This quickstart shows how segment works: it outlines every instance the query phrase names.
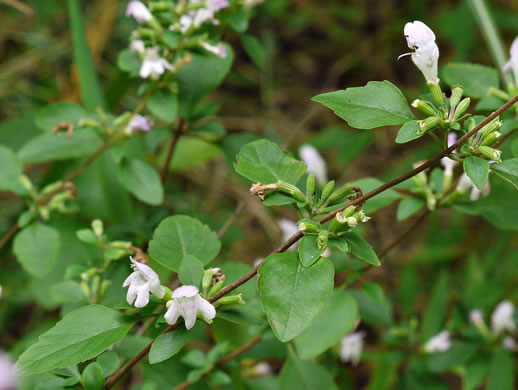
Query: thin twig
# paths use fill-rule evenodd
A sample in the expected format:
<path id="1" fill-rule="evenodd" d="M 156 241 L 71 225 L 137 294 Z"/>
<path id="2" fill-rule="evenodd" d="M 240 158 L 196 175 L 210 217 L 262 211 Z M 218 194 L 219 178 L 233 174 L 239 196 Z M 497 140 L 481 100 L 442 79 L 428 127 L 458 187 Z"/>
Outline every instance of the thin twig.
<path id="1" fill-rule="evenodd" d="M 20 226 L 17 222 L 16 224 L 12 226 L 10 230 L 4 235 L 0 241 L 0 250 L 4 247 L 7 242 L 19 231 L 20 227 Z"/>
<path id="2" fill-rule="evenodd" d="M 162 168 L 160 176 L 162 184 L 165 184 L 168 176 L 170 163 L 171 163 L 176 147 L 181 136 L 184 131 L 185 121 L 183 118 L 180 118 L 178 125 L 173 135 L 167 154 L 166 159 Z"/>
<path id="3" fill-rule="evenodd" d="M 210 371 L 211 372 L 223 366 L 238 357 L 245 352 L 252 348 L 261 341 L 262 337 L 263 336 L 259 335 L 254 338 L 245 344 L 239 347 L 228 355 L 217 362 L 214 366 Z M 184 390 L 188 388 L 193 384 L 188 381 L 186 381 L 173 388 L 173 390 Z M 208 375 L 210 373 L 206 373 L 204 376 Z"/>
<path id="4" fill-rule="evenodd" d="M 234 221 L 244 208 L 245 204 L 243 201 L 240 201 L 232 215 L 228 218 L 224 224 L 220 229 L 217 234 L 218 238 L 221 239 L 221 238 L 232 224 Z"/>
<path id="5" fill-rule="evenodd" d="M 351 205 L 355 206 L 363 203 L 367 200 L 420 173 L 440 161 L 441 158 L 446 156 L 461 146 L 472 136 L 488 123 L 508 109 L 518 101 L 518 95 L 516 95 L 474 128 L 445 150 L 435 155 L 418 167 L 376 188 L 368 193 L 349 202 L 340 208 L 330 213 L 319 220 L 318 223 L 324 223 L 332 219 L 339 212 L 344 210 Z M 257 266 L 237 280 L 230 284 L 208 299 L 209 302 L 213 303 L 222 297 L 245 283 L 257 274 L 260 263 Z M 147 354 L 156 338 L 147 346 L 141 351 L 107 381 L 105 389 L 110 389 L 116 382 L 119 379 L 141 359 Z M 272 254 L 284 252 L 295 243 L 303 236 L 302 232 L 298 231 L 279 247 L 270 254 Z M 175 323 L 162 332 L 161 334 L 167 333 L 178 328 L 180 323 Z"/>

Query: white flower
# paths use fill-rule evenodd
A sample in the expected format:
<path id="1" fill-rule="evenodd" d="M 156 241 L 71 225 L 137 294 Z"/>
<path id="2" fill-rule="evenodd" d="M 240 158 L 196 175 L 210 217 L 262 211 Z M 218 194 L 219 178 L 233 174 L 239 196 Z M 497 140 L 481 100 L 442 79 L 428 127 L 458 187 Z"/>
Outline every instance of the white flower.
<path id="1" fill-rule="evenodd" d="M 134 18 L 140 24 L 148 22 L 152 19 L 152 14 L 148 9 L 142 2 L 138 1 L 130 1 L 127 7 L 126 12 L 126 16 Z"/>
<path id="2" fill-rule="evenodd" d="M 308 167 L 307 172 L 314 175 L 317 181 L 320 185 L 324 185 L 327 181 L 327 166 L 325 161 L 316 148 L 310 145 L 302 145 L 298 150 L 300 158 L 306 163 Z"/>
<path id="3" fill-rule="evenodd" d="M 254 370 L 256 376 L 264 376 L 271 375 L 273 372 L 271 365 L 266 362 L 259 362 L 259 363 L 255 365 Z"/>
<path id="4" fill-rule="evenodd" d="M 504 338 L 503 343 L 504 348 L 508 349 L 506 350 L 514 351 L 516 348 L 516 343 L 514 339 L 512 337 L 508 336 Z"/>
<path id="5" fill-rule="evenodd" d="M 328 245 L 325 250 L 322 254 L 321 257 L 328 258 L 331 256 L 331 251 Z"/>
<path id="6" fill-rule="evenodd" d="M 504 71 L 507 72 L 512 71 L 514 75 L 515 83 L 517 86 L 518 84 L 518 35 L 514 40 L 511 46 L 510 51 L 510 60 L 506 63 L 504 67 Z"/>
<path id="7" fill-rule="evenodd" d="M 221 42 L 216 45 L 212 45 L 204 41 L 201 41 L 200 44 L 201 47 L 210 52 L 216 56 L 222 58 L 226 58 L 227 56 L 227 52 L 226 48 Z"/>
<path id="8" fill-rule="evenodd" d="M 191 329 L 195 324 L 198 311 L 207 319 L 212 319 L 216 316 L 216 311 L 213 305 L 199 295 L 199 290 L 195 286 L 185 285 L 175 290 L 172 295 L 172 300 L 167 303 L 168 310 L 165 315 L 165 321 L 171 325 L 175 323 L 181 315 L 184 319 L 186 328 Z"/>
<path id="9" fill-rule="evenodd" d="M 146 118 L 141 115 L 138 114 L 133 116 L 129 122 L 128 126 L 126 128 L 125 132 L 129 135 L 137 131 L 148 131 L 152 128 Z"/>
<path id="10" fill-rule="evenodd" d="M 140 70 L 140 77 L 145 78 L 151 76 L 152 79 L 156 79 L 167 70 L 174 70 L 174 67 L 165 59 L 159 56 L 157 48 L 148 48 L 145 52 L 145 56 L 142 64 Z"/>
<path id="11" fill-rule="evenodd" d="M 132 40 L 129 45 L 130 51 L 135 52 L 142 54 L 145 52 L 145 46 L 144 41 L 140 40 Z"/>
<path id="12" fill-rule="evenodd" d="M 220 10 L 221 9 L 227 8 L 230 4 L 228 0 L 207 0 L 206 3 L 206 7 L 210 10 L 214 12 L 216 12 Z"/>
<path id="13" fill-rule="evenodd" d="M 2 287 L 0 284 L 0 299 L 2 296 Z"/>
<path id="14" fill-rule="evenodd" d="M 354 217 L 348 217 L 347 220 L 347 225 L 350 227 L 356 227 L 358 224 L 358 222 L 356 218 Z"/>
<path id="15" fill-rule="evenodd" d="M 284 242 L 288 240 L 288 239 L 299 231 L 298 226 L 295 222 L 294 222 L 285 218 L 283 218 L 278 221 L 278 223 L 282 233 L 282 242 Z M 294 243 L 288 250 L 289 251 L 293 251 L 297 249 L 298 243 Z"/>
<path id="16" fill-rule="evenodd" d="M 473 188 L 470 195 L 470 201 L 475 201 L 479 199 L 480 195 L 484 197 L 488 196 L 490 192 L 490 185 L 488 180 L 482 190 L 480 190 L 473 184 L 471 180 L 466 173 L 463 173 L 458 184 L 457 185 L 456 189 L 459 193 L 464 194 L 469 188 Z"/>
<path id="17" fill-rule="evenodd" d="M 356 332 L 347 335 L 343 338 L 340 344 L 340 350 L 339 352 L 340 360 L 345 363 L 350 362 L 354 365 L 358 364 L 360 360 L 363 348 L 363 339 L 365 336 L 364 332 Z"/>
<path id="18" fill-rule="evenodd" d="M 0 390 L 14 390 L 17 388 L 18 376 L 19 378 L 18 372 L 14 364 L 8 356 L 0 350 Z"/>
<path id="19" fill-rule="evenodd" d="M 483 312 L 481 310 L 477 309 L 473 310 L 471 310 L 469 315 L 471 323 L 477 327 L 482 325 L 483 324 L 484 324 Z"/>
<path id="20" fill-rule="evenodd" d="M 413 61 L 418 68 L 423 74 L 427 82 L 437 85 L 439 84 L 438 73 L 438 66 L 439 50 L 437 45 L 435 42 L 435 36 L 432 30 L 426 25 L 419 21 L 415 21 L 406 24 L 404 28 L 404 33 L 409 48 L 414 50 L 414 52 L 401 55 L 399 58 L 406 55 L 411 55 Z"/>
<path id="21" fill-rule="evenodd" d="M 505 331 L 513 332 L 516 328 L 515 322 L 513 317 L 514 313 L 514 305 L 509 301 L 507 300 L 502 302 L 497 306 L 492 314 L 491 319 L 492 331 L 494 335 L 498 335 Z"/>
<path id="22" fill-rule="evenodd" d="M 450 334 L 448 331 L 443 331 L 428 340 L 423 349 L 428 353 L 443 352 L 447 351 L 451 347 L 451 343 Z"/>
<path id="23" fill-rule="evenodd" d="M 165 290 L 161 287 L 159 278 L 153 269 L 145 264 L 135 261 L 131 256 L 132 267 L 134 271 L 124 282 L 123 287 L 129 286 L 126 299 L 131 306 L 135 302 L 135 307 L 140 308 L 145 307 L 149 302 L 149 291 L 159 298 L 162 298 L 165 294 Z"/>
<path id="24" fill-rule="evenodd" d="M 444 168 L 444 172 L 445 176 L 449 176 L 449 177 L 453 176 L 453 172 L 454 168 L 458 163 L 457 161 L 453 160 L 448 157 L 443 157 L 441 160 L 441 164 Z M 452 146 L 456 141 L 457 140 L 457 136 L 455 132 L 450 132 L 448 135 L 448 147 Z"/>

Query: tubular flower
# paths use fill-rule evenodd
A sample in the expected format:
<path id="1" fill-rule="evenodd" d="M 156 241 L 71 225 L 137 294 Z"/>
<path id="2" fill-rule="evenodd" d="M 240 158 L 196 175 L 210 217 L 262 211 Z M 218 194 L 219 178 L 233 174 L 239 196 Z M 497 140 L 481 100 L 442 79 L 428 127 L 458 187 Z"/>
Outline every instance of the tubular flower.
<path id="1" fill-rule="evenodd" d="M 448 157 L 444 157 L 442 158 L 441 159 L 441 164 L 443 167 L 445 176 L 452 176 L 454 168 L 458 163 L 457 161 L 453 160 Z M 455 143 L 457 139 L 456 133 L 452 132 L 448 134 L 448 147 L 449 147 Z"/>
<path id="2" fill-rule="evenodd" d="M 404 54 L 398 58 L 407 55 L 411 55 L 413 62 L 423 74 L 427 82 L 435 85 L 439 85 L 438 72 L 438 66 L 439 50 L 435 40 L 435 35 L 429 27 L 420 21 L 414 21 L 406 24 L 404 28 L 404 34 L 409 48 L 414 50 L 415 52 Z"/>
<path id="3" fill-rule="evenodd" d="M 451 346 L 450 332 L 446 331 L 443 331 L 428 340 L 423 349 L 428 353 L 444 352 L 448 350 Z"/>
<path id="4" fill-rule="evenodd" d="M 471 180 L 466 173 L 463 173 L 457 186 L 456 189 L 461 194 L 465 193 L 468 189 L 472 188 L 470 196 L 470 201 L 475 201 L 479 199 L 481 195 L 484 197 L 488 196 L 490 192 L 490 185 L 488 180 L 482 190 L 480 190 L 473 184 Z"/>
<path id="5" fill-rule="evenodd" d="M 19 373 L 11 359 L 2 351 L 0 349 L 0 390 L 12 390 L 17 389 L 17 384 L 19 377 Z"/>
<path id="6" fill-rule="evenodd" d="M 514 75 L 515 83 L 517 86 L 518 84 L 518 35 L 514 40 L 511 46 L 510 51 L 510 59 L 505 65 L 503 71 L 508 72 L 512 71 Z"/>
<path id="7" fill-rule="evenodd" d="M 151 13 L 148 9 L 142 2 L 138 1 L 129 1 L 126 11 L 126 16 L 134 18 L 137 22 L 141 24 L 150 21 L 153 17 Z"/>
<path id="8" fill-rule="evenodd" d="M 212 319 L 216 316 L 216 311 L 213 305 L 200 296 L 198 288 L 190 285 L 185 285 L 175 290 L 172 295 L 172 299 L 167 304 L 168 309 L 165 315 L 165 321 L 171 325 L 175 323 L 181 315 L 184 319 L 186 328 L 191 329 L 195 324 L 198 311 L 207 319 Z"/>
<path id="9" fill-rule="evenodd" d="M 130 51 L 135 52 L 141 54 L 145 53 L 145 46 L 144 41 L 140 40 L 132 40 L 130 43 L 129 47 Z"/>
<path id="10" fill-rule="evenodd" d="M 354 365 L 358 364 L 360 360 L 363 348 L 363 339 L 365 336 L 365 332 L 356 332 L 347 335 L 343 338 L 340 344 L 340 349 L 339 353 L 340 359 L 343 363 L 350 362 Z"/>
<path id="11" fill-rule="evenodd" d="M 207 42 L 201 40 L 200 45 L 201 47 L 218 57 L 222 58 L 226 58 L 227 56 L 227 52 L 226 48 L 221 42 L 216 45 L 212 45 Z"/>
<path id="12" fill-rule="evenodd" d="M 174 70 L 174 67 L 165 59 L 159 56 L 157 48 L 148 48 L 145 52 L 145 56 L 139 72 L 141 78 L 147 78 L 151 76 L 152 79 L 157 79 L 161 75 L 167 70 Z"/>
<path id="13" fill-rule="evenodd" d="M 306 163 L 308 168 L 307 172 L 314 175 L 317 181 L 320 185 L 324 185 L 327 181 L 327 169 L 326 162 L 316 148 L 310 145 L 302 145 L 299 149 L 299 155 L 302 161 Z"/>
<path id="14" fill-rule="evenodd" d="M 126 297 L 128 304 L 132 305 L 134 303 L 137 308 L 145 307 L 149 302 L 149 292 L 153 293 L 156 297 L 161 298 L 165 295 L 165 291 L 163 287 L 161 287 L 159 278 L 153 269 L 145 264 L 136 261 L 131 257 L 130 257 L 132 264 L 133 271 L 123 283 L 123 287 L 129 287 Z"/>
<path id="15" fill-rule="evenodd" d="M 132 117 L 125 131 L 127 135 L 129 135 L 137 131 L 149 131 L 151 128 L 151 126 L 147 119 L 141 115 L 137 114 Z"/>
<path id="16" fill-rule="evenodd" d="M 492 330 L 493 334 L 497 335 L 501 334 L 505 330 L 512 332 L 516 330 L 516 326 L 513 315 L 514 315 L 514 305 L 509 301 L 507 300 L 502 302 L 497 306 L 492 314 L 491 318 L 491 322 Z"/>
<path id="17" fill-rule="evenodd" d="M 282 234 L 282 241 L 284 242 L 288 240 L 292 235 L 296 234 L 299 230 L 299 229 L 298 225 L 294 222 L 288 219 L 284 218 L 283 218 L 278 221 Z M 294 243 L 288 250 L 289 251 L 294 251 L 298 248 L 298 243 Z"/>

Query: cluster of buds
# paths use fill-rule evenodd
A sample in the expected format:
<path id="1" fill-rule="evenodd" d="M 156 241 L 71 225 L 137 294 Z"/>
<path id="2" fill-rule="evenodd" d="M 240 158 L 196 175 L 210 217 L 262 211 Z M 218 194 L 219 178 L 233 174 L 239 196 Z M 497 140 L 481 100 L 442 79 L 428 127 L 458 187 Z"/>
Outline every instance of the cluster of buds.
<path id="1" fill-rule="evenodd" d="M 502 127 L 502 121 L 497 117 L 483 127 L 472 137 L 468 143 L 470 152 L 475 155 L 481 155 L 496 162 L 501 162 L 501 151 L 492 147 L 502 135 L 498 130 Z M 475 120 L 470 120 L 469 127 L 470 130 L 475 127 Z"/>

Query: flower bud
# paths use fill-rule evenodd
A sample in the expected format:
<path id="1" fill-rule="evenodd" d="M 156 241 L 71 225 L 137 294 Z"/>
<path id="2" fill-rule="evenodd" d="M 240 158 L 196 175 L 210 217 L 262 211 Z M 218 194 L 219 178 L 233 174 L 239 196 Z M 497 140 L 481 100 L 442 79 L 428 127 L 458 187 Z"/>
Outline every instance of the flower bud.
<path id="1" fill-rule="evenodd" d="M 247 302 L 243 301 L 242 294 L 236 294 L 238 295 L 229 296 L 225 296 L 221 298 L 214 303 L 214 307 L 217 308 L 221 306 L 230 305 L 237 305 L 235 304 L 243 305 Z"/>
<path id="2" fill-rule="evenodd" d="M 318 233 L 320 230 L 320 228 L 315 224 L 311 222 L 307 221 L 306 221 L 304 222 L 303 222 L 298 225 L 299 231 L 306 233 Z"/>
<path id="3" fill-rule="evenodd" d="M 348 183 L 336 189 L 330 196 L 329 199 L 332 202 L 339 200 L 343 198 L 352 192 L 352 184 Z"/>
<path id="4" fill-rule="evenodd" d="M 502 162 L 501 157 L 502 152 L 500 150 L 496 149 L 486 146 L 480 146 L 478 149 L 480 153 L 481 154 L 486 157 L 495 161 L 498 163 Z"/>
<path id="5" fill-rule="evenodd" d="M 317 247 L 320 249 L 324 249 L 327 247 L 328 239 L 329 234 L 327 230 L 321 230 L 318 235 L 317 240 Z"/>
<path id="6" fill-rule="evenodd" d="M 169 302 L 172 298 L 172 293 L 171 289 L 170 289 L 166 286 L 161 285 L 162 290 L 165 292 L 163 297 L 160 299 L 165 302 Z"/>
<path id="7" fill-rule="evenodd" d="M 103 223 L 101 220 L 97 219 L 96 219 L 92 221 L 91 225 L 94 232 L 98 237 L 102 236 L 103 232 Z"/>
<path id="8" fill-rule="evenodd" d="M 419 131 L 418 129 L 418 134 L 423 134 L 428 131 L 436 127 L 440 120 L 436 117 L 429 117 L 425 119 L 418 121 Z"/>
<path id="9" fill-rule="evenodd" d="M 450 97 L 450 107 L 451 107 L 455 108 L 459 103 L 463 95 L 464 89 L 463 87 L 459 85 L 455 85 L 452 89 L 452 93 Z"/>
<path id="10" fill-rule="evenodd" d="M 22 185 L 28 192 L 32 192 L 34 189 L 33 185 L 29 178 L 25 175 L 23 175 L 19 177 L 19 180 Z"/>
<path id="11" fill-rule="evenodd" d="M 209 291 L 209 292 L 208 296 L 210 297 L 215 294 L 219 292 L 222 289 L 224 281 L 223 280 L 219 280 L 221 281 L 216 282 Z"/>
<path id="12" fill-rule="evenodd" d="M 352 227 L 356 227 L 358 224 L 358 220 L 354 217 L 348 217 L 347 220 L 347 225 L 352 228 Z"/>
<path id="13" fill-rule="evenodd" d="M 490 87 L 488 91 L 488 94 L 492 96 L 494 96 L 502 100 L 506 101 L 510 99 L 511 98 L 508 93 L 498 88 L 492 87 Z"/>
<path id="14" fill-rule="evenodd" d="M 110 241 L 110 246 L 114 248 L 126 250 L 129 250 L 132 245 L 132 243 L 131 242 L 121 241 L 112 241 L 111 243 Z"/>
<path id="15" fill-rule="evenodd" d="M 466 111 L 470 104 L 470 98 L 465 98 L 459 103 L 456 109 L 453 117 L 453 121 L 457 121 L 465 111 Z"/>
<path id="16" fill-rule="evenodd" d="M 282 181 L 277 181 L 277 189 L 288 194 L 298 201 L 303 202 L 307 201 L 304 195 L 300 190 L 299 188 L 292 184 Z"/>
<path id="17" fill-rule="evenodd" d="M 502 121 L 500 121 L 499 117 L 497 117 L 483 127 L 479 132 L 482 136 L 483 137 L 485 137 L 491 133 L 498 130 L 502 127 Z"/>
<path id="18" fill-rule="evenodd" d="M 427 84 L 432 94 L 432 96 L 436 104 L 441 105 L 443 104 L 443 94 L 438 82 L 434 83 L 429 81 Z"/>
<path id="19" fill-rule="evenodd" d="M 428 103 L 419 99 L 417 99 L 413 101 L 411 105 L 418 110 L 424 114 L 428 116 L 434 116 L 437 114 L 433 107 Z"/>
<path id="20" fill-rule="evenodd" d="M 502 134 L 500 132 L 496 131 L 489 134 L 485 137 L 482 140 L 481 145 L 484 146 L 491 146 L 500 138 Z"/>
<path id="21" fill-rule="evenodd" d="M 314 175 L 313 174 L 309 174 L 309 175 L 306 182 L 306 192 L 308 197 L 310 197 L 314 194 L 316 186 L 316 180 Z"/>
<path id="22" fill-rule="evenodd" d="M 471 117 L 468 121 L 467 126 L 468 131 L 470 131 L 474 128 L 476 127 L 476 121 L 472 118 Z"/>
<path id="23" fill-rule="evenodd" d="M 330 197 L 334 190 L 335 185 L 335 181 L 334 180 L 330 180 L 325 186 L 322 191 L 321 202 L 323 202 L 327 200 Z"/>
<path id="24" fill-rule="evenodd" d="M 210 267 L 210 269 L 205 270 L 202 277 L 202 287 L 205 292 L 211 286 L 213 277 L 213 271 Z"/>

